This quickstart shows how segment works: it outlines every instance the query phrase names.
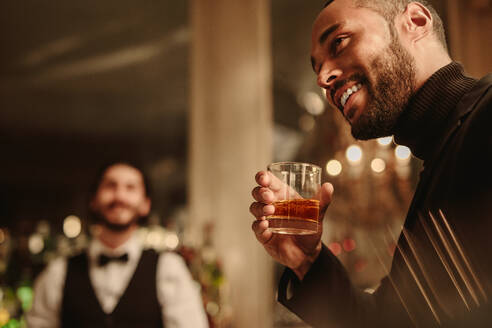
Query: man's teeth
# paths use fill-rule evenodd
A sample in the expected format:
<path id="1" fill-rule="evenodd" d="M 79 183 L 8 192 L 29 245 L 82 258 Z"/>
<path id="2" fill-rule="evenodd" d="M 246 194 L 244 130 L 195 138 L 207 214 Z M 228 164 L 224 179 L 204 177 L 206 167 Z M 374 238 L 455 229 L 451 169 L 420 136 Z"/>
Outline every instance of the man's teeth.
<path id="1" fill-rule="evenodd" d="M 341 98 L 341 103 L 342 107 L 344 107 L 349 97 L 356 92 L 361 89 L 362 85 L 360 83 L 356 85 L 355 85 L 350 88 L 347 89 L 343 94 Z"/>

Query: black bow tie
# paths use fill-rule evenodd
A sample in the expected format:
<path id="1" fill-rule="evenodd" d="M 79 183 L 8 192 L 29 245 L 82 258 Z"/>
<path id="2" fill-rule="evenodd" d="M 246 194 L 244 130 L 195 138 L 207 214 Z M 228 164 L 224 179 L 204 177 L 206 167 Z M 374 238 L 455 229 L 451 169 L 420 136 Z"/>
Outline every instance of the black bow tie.
<path id="1" fill-rule="evenodd" d="M 110 262 L 113 261 L 125 263 L 128 261 L 128 255 L 129 254 L 125 253 L 120 256 L 111 257 L 104 254 L 101 254 L 98 259 L 98 262 L 99 266 L 104 266 Z"/>

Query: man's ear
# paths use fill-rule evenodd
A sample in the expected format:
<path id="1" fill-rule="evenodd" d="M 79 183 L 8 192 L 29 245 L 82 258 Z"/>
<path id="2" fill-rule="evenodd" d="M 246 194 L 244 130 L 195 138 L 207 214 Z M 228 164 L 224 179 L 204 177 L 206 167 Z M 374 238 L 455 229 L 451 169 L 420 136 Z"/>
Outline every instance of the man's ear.
<path id="1" fill-rule="evenodd" d="M 408 40 L 412 42 L 416 42 L 425 37 L 429 35 L 433 32 L 433 18 L 429 10 L 423 5 L 417 2 L 413 2 L 408 4 L 404 11 L 402 15 L 402 25 L 403 33 L 407 36 Z"/>
<path id="2" fill-rule="evenodd" d="M 139 209 L 140 215 L 143 216 L 147 216 L 150 212 L 151 206 L 151 202 L 150 198 L 146 197 L 144 201 L 142 203 Z"/>

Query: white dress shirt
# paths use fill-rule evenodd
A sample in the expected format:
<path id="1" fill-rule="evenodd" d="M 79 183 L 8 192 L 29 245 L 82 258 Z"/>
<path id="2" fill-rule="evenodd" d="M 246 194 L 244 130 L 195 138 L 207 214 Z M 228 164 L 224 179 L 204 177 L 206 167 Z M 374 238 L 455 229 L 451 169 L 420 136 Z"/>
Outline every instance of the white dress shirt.
<path id="1" fill-rule="evenodd" d="M 159 255 L 156 275 L 157 297 L 161 306 L 163 322 L 166 328 L 195 328 L 208 327 L 208 322 L 204 310 L 198 283 L 192 279 L 191 275 L 184 261 L 179 255 L 169 252 L 165 252 Z M 116 249 L 109 249 L 97 239 L 93 239 L 88 247 L 89 270 L 90 280 L 103 311 L 109 314 L 114 310 L 131 279 L 135 271 L 141 256 L 143 248 L 143 243 L 139 234 L 135 233 L 127 242 Z M 34 288 L 34 298 L 31 310 L 26 314 L 27 326 L 31 328 L 55 328 L 60 326 L 61 306 L 67 268 L 67 258 L 60 258 L 51 262 L 35 281 Z M 128 263 L 112 261 L 102 267 L 97 264 L 100 253 L 112 256 L 117 256 L 128 253 Z"/>

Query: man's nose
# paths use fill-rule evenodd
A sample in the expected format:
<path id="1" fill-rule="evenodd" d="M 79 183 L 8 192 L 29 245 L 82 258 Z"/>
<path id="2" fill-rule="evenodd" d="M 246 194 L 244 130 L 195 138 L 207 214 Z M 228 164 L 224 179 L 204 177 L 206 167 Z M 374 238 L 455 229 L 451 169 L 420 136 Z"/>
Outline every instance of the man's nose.
<path id="1" fill-rule="evenodd" d="M 342 75 L 342 71 L 338 68 L 334 68 L 328 65 L 323 65 L 320 70 L 318 74 L 317 84 L 322 88 L 325 89 L 329 89 L 337 79 L 338 77 Z"/>
<path id="2" fill-rule="evenodd" d="M 121 187 L 116 187 L 114 190 L 113 195 L 116 201 L 117 200 L 124 200 L 125 198 L 126 191 L 125 188 Z"/>

